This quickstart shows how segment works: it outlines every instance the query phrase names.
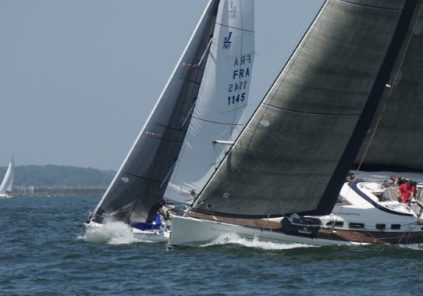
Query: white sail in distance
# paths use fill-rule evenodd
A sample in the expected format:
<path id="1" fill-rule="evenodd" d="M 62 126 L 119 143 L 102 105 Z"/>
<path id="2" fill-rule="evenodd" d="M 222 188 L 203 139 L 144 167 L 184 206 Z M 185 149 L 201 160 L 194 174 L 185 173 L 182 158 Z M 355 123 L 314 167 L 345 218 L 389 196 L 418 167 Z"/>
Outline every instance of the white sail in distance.
<path id="1" fill-rule="evenodd" d="M 4 177 L 2 182 L 0 186 L 0 194 L 7 195 L 5 194 L 9 194 L 13 191 L 12 190 L 14 179 L 14 157 L 12 157 L 11 161 L 10 161 L 8 166 Z"/>
<path id="2" fill-rule="evenodd" d="M 255 47 L 254 42 L 254 0 L 222 0 L 219 6 L 215 28 L 204 74 L 189 127 L 177 162 L 165 194 L 165 198 L 182 202 L 190 203 L 203 187 L 244 126 L 240 120 L 247 104 L 250 85 Z"/>

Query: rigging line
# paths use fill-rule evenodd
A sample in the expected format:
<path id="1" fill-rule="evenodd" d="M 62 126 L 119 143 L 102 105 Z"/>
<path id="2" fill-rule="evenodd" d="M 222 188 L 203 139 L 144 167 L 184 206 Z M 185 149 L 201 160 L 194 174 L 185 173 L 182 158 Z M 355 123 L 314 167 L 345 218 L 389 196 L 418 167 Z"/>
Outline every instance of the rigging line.
<path id="1" fill-rule="evenodd" d="M 191 67 L 196 68 L 200 66 L 202 64 L 205 57 L 211 46 L 213 38 L 211 37 L 199 61 L 195 64 L 182 63 L 182 65 Z"/>
<path id="2" fill-rule="evenodd" d="M 416 21 L 421 13 L 423 5 L 419 10 L 414 17 L 415 19 L 411 27 L 410 34 L 405 47 L 404 52 L 400 60 L 395 74 L 392 80 L 391 78 L 392 84 L 387 82 L 386 86 L 389 90 L 384 96 L 383 100 L 383 104 L 374 128 L 372 131 L 370 138 L 365 148 L 362 158 L 361 158 L 356 170 L 358 171 L 360 170 L 365 159 L 379 127 L 385 112 L 393 91 L 395 87 L 396 87 L 400 77 L 399 78 L 405 59 L 407 51 L 408 52 L 411 42 L 416 24 Z"/>

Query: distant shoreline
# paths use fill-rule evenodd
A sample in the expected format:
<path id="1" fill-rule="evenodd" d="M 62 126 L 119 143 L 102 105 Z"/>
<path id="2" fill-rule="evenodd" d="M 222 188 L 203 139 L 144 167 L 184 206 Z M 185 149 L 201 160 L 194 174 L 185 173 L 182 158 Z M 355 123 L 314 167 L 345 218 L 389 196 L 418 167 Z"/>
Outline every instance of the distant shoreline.
<path id="1" fill-rule="evenodd" d="M 18 196 L 56 196 L 60 197 L 85 196 L 93 196 L 97 197 L 103 194 L 115 175 L 115 171 L 107 171 L 90 168 L 85 168 L 68 166 L 54 165 L 46 165 L 42 166 L 32 165 L 15 166 L 15 170 L 13 188 L 13 195 Z M 6 167 L 0 167 L 0 183 L 6 171 Z"/>
<path id="2" fill-rule="evenodd" d="M 76 187 L 56 188 L 48 187 L 36 187 L 32 186 L 30 187 L 15 187 L 12 193 L 14 196 L 33 197 L 37 197 L 41 196 L 48 197 L 101 197 L 107 189 L 104 187 L 90 187 L 86 188 Z"/>

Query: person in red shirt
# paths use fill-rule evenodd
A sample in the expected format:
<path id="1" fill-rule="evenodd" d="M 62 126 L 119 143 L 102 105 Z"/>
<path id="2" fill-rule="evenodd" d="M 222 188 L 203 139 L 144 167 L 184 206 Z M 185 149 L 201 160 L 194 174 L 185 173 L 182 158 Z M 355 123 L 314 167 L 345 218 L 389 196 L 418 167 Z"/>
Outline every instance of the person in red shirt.
<path id="1" fill-rule="evenodd" d="M 411 197 L 412 199 L 414 192 L 415 194 L 415 185 L 414 188 L 411 181 L 409 181 L 401 183 L 398 188 L 399 192 L 398 196 L 399 195 L 401 199 L 400 201 L 403 203 L 407 203 L 411 202 Z"/>

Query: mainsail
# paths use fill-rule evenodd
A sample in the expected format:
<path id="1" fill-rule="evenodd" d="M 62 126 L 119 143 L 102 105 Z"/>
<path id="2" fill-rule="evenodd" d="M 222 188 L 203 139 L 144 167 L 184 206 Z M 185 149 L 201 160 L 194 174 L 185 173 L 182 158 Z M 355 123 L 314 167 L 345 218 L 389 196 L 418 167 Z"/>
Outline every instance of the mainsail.
<path id="1" fill-rule="evenodd" d="M 208 52 L 215 25 L 219 0 L 210 0 L 191 38 L 153 110 L 119 170 L 93 213 L 93 219 L 99 222 L 105 217 L 110 217 L 130 223 L 131 222 L 146 221 L 151 215 L 150 211 L 162 199 L 169 179 L 177 159 L 188 127 L 194 104 L 197 98 L 206 63 L 203 58 Z"/>
<path id="2" fill-rule="evenodd" d="M 413 23 L 408 32 L 407 42 L 403 45 L 389 93 L 385 96 L 374 119 L 356 163 L 363 169 L 396 171 L 401 170 L 412 170 L 423 171 L 423 122 L 421 118 L 423 111 L 423 55 L 421 54 L 423 46 L 423 22 L 422 1 L 418 1 L 418 7 L 414 16 Z"/>
<path id="3" fill-rule="evenodd" d="M 14 179 L 14 158 L 13 156 L 11 160 L 9 163 L 4 177 L 2 182 L 0 186 L 0 194 L 10 194 L 12 191 Z"/>
<path id="4" fill-rule="evenodd" d="M 324 5 L 283 70 L 253 116 L 192 207 L 192 211 L 234 217 L 267 217 L 280 216 L 292 213 L 328 214 L 332 209 L 346 175 L 351 167 L 377 108 L 393 76 L 393 69 L 405 40 L 418 1 L 413 0 L 387 1 L 365 0 L 328 0 Z"/>
<path id="5" fill-rule="evenodd" d="M 244 126 L 239 120 L 247 104 L 252 71 L 254 48 L 254 0 L 222 0 L 219 6 L 215 28 L 206 67 L 187 134 L 179 157 L 165 194 L 165 198 L 185 202 L 192 202 L 216 168 L 225 154 L 230 148 L 232 143 Z"/>

